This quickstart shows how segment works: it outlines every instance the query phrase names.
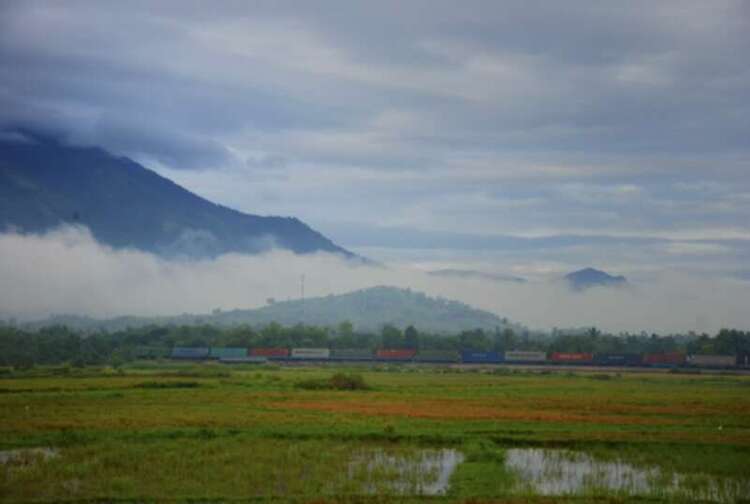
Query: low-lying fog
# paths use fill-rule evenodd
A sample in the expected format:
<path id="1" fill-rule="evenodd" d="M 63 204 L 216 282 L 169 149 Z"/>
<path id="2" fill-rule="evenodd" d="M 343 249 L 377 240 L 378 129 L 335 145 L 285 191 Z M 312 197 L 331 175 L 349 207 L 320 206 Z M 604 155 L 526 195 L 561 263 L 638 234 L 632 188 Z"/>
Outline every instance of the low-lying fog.
<path id="1" fill-rule="evenodd" d="M 626 288 L 596 288 L 580 293 L 571 292 L 561 281 L 537 280 L 523 284 L 485 280 L 436 277 L 403 265 L 378 267 L 355 265 L 330 254 L 299 256 L 283 251 L 276 251 L 257 256 L 229 254 L 212 260 L 168 260 L 145 252 L 112 250 L 97 243 L 86 229 L 66 227 L 41 235 L 22 235 L 10 233 L 0 235 L 0 318 L 34 319 L 53 314 L 76 314 L 104 317 L 120 315 L 168 315 L 184 313 L 204 313 L 214 309 L 252 308 L 264 305 L 269 297 L 281 300 L 300 297 L 300 275 L 306 275 L 305 292 L 307 297 L 341 293 L 377 285 L 407 287 L 433 295 L 459 300 L 538 329 L 592 325 L 611 331 L 715 331 L 722 327 L 747 328 L 750 324 L 750 282 L 668 272 L 661 273 L 646 283 L 637 281 Z"/>

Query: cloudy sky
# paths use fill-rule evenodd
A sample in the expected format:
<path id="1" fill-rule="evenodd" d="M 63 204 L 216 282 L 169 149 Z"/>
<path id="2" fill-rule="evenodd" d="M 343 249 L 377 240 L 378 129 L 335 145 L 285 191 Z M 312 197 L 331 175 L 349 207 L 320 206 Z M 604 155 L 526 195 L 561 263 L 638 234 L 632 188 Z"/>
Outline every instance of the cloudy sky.
<path id="1" fill-rule="evenodd" d="M 298 216 L 342 245 L 376 259 L 428 267 L 466 266 L 490 271 L 528 275 L 555 274 L 591 264 L 636 278 L 667 270 L 735 278 L 750 278 L 750 65 L 750 3 L 742 1 L 520 1 L 234 2 L 5 2 L 0 3 L 0 125 L 45 128 L 65 135 L 69 142 L 100 146 L 136 159 L 208 199 L 252 213 Z"/>

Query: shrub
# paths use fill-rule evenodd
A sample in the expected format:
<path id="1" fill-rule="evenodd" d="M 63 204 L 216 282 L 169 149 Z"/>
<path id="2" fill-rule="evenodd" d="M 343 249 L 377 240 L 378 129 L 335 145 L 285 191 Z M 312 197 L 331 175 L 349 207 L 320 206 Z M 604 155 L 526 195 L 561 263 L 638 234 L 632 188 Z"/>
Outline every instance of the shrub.
<path id="1" fill-rule="evenodd" d="M 361 375 L 352 373 L 348 374 L 344 373 L 337 373 L 327 379 L 309 379 L 296 383 L 295 387 L 307 390 L 366 390 L 370 388 L 366 383 Z"/>
<path id="2" fill-rule="evenodd" d="M 361 375 L 356 374 L 337 373 L 332 376 L 330 381 L 333 389 L 338 390 L 364 390 L 369 388 Z"/>

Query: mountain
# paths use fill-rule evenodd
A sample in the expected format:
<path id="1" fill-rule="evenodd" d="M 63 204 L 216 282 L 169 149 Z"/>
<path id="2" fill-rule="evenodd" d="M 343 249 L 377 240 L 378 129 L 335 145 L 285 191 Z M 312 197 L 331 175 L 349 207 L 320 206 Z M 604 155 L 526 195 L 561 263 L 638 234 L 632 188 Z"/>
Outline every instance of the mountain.
<path id="1" fill-rule="evenodd" d="M 135 248 L 168 256 L 211 257 L 230 252 L 257 253 L 276 247 L 302 254 L 321 251 L 337 253 L 350 258 L 355 256 L 294 217 L 270 217 L 246 214 L 205 200 L 128 158 L 115 156 L 99 148 L 67 146 L 53 139 L 37 135 L 2 135 L 0 139 L 0 230 L 15 229 L 21 232 L 41 232 L 65 223 L 86 225 L 100 242 L 116 248 Z"/>
<path id="2" fill-rule="evenodd" d="M 492 331 L 497 328 L 503 329 L 509 327 L 519 331 L 524 328 L 492 313 L 474 308 L 460 302 L 430 297 L 420 292 L 392 287 L 379 286 L 343 294 L 273 303 L 256 309 L 222 311 L 216 310 L 210 314 L 198 315 L 183 315 L 172 317 L 123 317 L 107 320 L 98 320 L 85 317 L 59 316 L 29 324 L 30 329 L 53 325 L 66 325 L 72 328 L 86 330 L 116 330 L 155 324 L 236 326 L 244 324 L 258 326 L 275 322 L 285 325 L 293 325 L 301 322 L 306 324 L 333 327 L 348 319 L 358 331 L 379 331 L 382 325 L 389 323 L 402 328 L 412 324 L 420 330 L 438 333 L 453 333 L 478 328 Z"/>
<path id="3" fill-rule="evenodd" d="M 427 274 L 434 276 L 450 278 L 471 279 L 487 280 L 497 282 L 503 282 L 524 283 L 528 282 L 525 278 L 509 275 L 481 272 L 482 271 L 455 269 L 443 269 L 430 271 Z"/>
<path id="4" fill-rule="evenodd" d="M 567 274 L 564 279 L 571 289 L 579 291 L 598 286 L 622 286 L 628 283 L 624 276 L 613 276 L 603 271 L 592 268 L 586 268 Z"/>

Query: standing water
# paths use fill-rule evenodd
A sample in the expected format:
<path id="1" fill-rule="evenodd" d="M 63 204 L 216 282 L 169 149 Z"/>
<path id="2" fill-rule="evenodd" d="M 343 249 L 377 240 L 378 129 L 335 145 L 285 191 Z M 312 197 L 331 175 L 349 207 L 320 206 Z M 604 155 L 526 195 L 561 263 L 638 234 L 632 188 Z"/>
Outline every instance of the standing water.
<path id="1" fill-rule="evenodd" d="M 603 461 L 581 452 L 545 449 L 507 449 L 505 467 L 515 474 L 520 486 L 533 493 L 544 495 L 559 495 L 601 493 L 612 493 L 630 495 L 646 495 L 680 497 L 685 499 L 721 502 L 733 502 L 750 497 L 750 482 L 718 477 L 706 474 L 682 474 L 653 467 L 639 467 L 620 461 Z"/>
<path id="2" fill-rule="evenodd" d="M 381 449 L 358 452 L 349 465 L 349 480 L 361 481 L 366 492 L 374 494 L 391 493 L 406 495 L 444 495 L 448 489 L 450 478 L 456 468 L 464 459 L 463 454 L 453 449 L 421 449 L 390 451 Z"/>

